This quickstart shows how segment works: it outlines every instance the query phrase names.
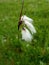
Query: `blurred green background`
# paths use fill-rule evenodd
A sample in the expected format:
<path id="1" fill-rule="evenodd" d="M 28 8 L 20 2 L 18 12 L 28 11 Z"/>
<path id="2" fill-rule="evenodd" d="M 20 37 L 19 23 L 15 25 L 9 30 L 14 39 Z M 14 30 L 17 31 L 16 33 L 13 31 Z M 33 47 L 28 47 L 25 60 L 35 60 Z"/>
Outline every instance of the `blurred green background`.
<path id="1" fill-rule="evenodd" d="M 35 34 L 34 35 L 34 41 L 33 39 L 31 43 L 27 42 L 21 40 L 21 39 L 20 37 L 20 42 L 18 44 L 18 31 L 17 27 L 19 19 L 20 12 L 22 3 L 22 0 L 0 0 L 0 65 L 49 65 L 49 0 L 26 0 L 24 1 L 24 5 L 23 14 L 24 14 L 33 19 L 34 21 L 33 23 L 36 29 L 37 33 Z"/>

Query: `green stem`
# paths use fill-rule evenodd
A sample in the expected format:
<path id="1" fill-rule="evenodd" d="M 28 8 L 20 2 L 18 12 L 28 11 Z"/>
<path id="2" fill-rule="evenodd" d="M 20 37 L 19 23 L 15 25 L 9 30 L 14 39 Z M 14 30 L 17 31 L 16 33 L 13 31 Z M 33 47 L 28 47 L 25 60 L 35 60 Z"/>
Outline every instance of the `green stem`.
<path id="1" fill-rule="evenodd" d="M 18 31 L 18 44 L 19 42 L 19 29 Z"/>

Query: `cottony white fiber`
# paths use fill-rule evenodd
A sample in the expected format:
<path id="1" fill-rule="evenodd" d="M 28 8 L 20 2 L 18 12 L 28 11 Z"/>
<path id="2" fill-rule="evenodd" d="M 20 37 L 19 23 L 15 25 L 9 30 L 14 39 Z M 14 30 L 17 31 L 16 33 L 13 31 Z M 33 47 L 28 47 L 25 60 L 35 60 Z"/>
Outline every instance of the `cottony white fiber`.
<path id="1" fill-rule="evenodd" d="M 22 32 L 22 39 L 26 41 L 31 41 L 32 40 L 32 36 L 30 32 L 28 31 L 29 30 L 24 27 L 24 30 L 23 28 L 21 34 Z"/>
<path id="2" fill-rule="evenodd" d="M 25 15 L 24 14 L 21 18 L 22 21 L 27 21 L 31 23 L 32 23 L 33 20 Z"/>
<path id="3" fill-rule="evenodd" d="M 24 22 L 30 30 L 32 34 L 35 33 L 36 33 L 35 27 L 30 23 L 28 21 L 24 21 Z"/>

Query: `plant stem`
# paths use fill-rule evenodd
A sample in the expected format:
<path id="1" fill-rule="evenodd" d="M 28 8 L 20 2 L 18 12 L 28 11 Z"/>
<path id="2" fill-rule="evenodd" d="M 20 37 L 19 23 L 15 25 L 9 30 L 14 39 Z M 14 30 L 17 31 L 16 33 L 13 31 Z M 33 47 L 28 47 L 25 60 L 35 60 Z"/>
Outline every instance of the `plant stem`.
<path id="1" fill-rule="evenodd" d="M 19 30 L 21 23 L 20 25 L 22 13 L 24 4 L 24 0 L 22 0 L 22 6 L 19 19 L 18 26 L 18 44 L 19 42 Z"/>

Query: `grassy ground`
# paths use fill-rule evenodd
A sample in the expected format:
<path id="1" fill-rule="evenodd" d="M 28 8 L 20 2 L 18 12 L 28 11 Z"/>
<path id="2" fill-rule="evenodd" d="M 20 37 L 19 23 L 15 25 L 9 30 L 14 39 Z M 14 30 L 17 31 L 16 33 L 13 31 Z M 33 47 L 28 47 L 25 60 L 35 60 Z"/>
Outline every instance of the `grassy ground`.
<path id="1" fill-rule="evenodd" d="M 3 0 L 0 2 L 0 65 L 49 65 L 49 0 L 25 0 L 23 14 L 24 14 L 30 17 L 34 20 L 34 25 L 37 31 L 37 32 L 34 36 L 34 41 L 30 42 L 32 43 L 28 43 L 24 41 L 23 42 L 20 38 L 20 43 L 18 43 L 18 37 L 17 39 L 18 33 L 17 26 L 18 24 L 19 16 L 21 8 L 21 1 L 17 0 L 12 1 L 8 0 L 10 1 L 8 2 L 5 0 L 3 3 Z"/>

